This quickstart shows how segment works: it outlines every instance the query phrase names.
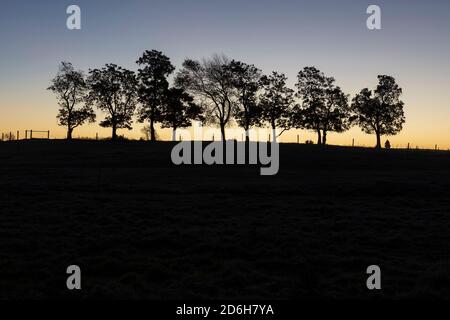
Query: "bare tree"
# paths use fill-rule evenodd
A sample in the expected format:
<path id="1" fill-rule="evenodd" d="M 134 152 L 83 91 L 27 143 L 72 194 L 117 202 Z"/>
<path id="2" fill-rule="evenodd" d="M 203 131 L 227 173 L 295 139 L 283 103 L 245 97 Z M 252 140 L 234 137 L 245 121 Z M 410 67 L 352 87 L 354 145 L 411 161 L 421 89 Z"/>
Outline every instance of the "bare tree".
<path id="1" fill-rule="evenodd" d="M 232 73 L 229 67 L 230 62 L 228 58 L 224 56 L 215 55 L 209 59 L 204 59 L 200 62 L 195 60 L 186 59 L 183 64 L 183 68 L 178 73 L 175 80 L 175 85 L 184 89 L 188 92 L 192 94 L 197 98 L 206 102 L 206 118 L 219 125 L 221 132 L 222 140 L 225 141 L 225 129 L 231 120 L 233 108 L 233 96 L 234 90 Z"/>

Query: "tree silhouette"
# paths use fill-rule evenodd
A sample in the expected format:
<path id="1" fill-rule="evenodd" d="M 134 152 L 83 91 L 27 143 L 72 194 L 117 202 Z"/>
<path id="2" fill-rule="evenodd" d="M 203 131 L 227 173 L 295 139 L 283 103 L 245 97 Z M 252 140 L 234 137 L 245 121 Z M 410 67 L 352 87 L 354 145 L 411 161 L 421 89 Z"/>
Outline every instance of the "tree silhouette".
<path id="1" fill-rule="evenodd" d="M 331 131 L 338 132 L 343 132 L 349 129 L 351 125 L 351 110 L 348 103 L 348 95 L 344 94 L 340 88 L 334 84 L 335 80 L 333 77 L 326 77 L 325 74 L 314 67 L 306 67 L 298 73 L 298 82 L 296 85 L 298 89 L 297 96 L 302 99 L 302 104 L 295 107 L 294 118 L 293 122 L 297 128 L 302 128 L 316 131 L 318 136 L 318 144 L 326 145 L 327 141 L 327 133 Z"/>
<path id="2" fill-rule="evenodd" d="M 201 62 L 195 60 L 187 59 L 183 62 L 183 68 L 178 73 L 175 80 L 175 85 L 184 89 L 206 103 L 206 117 L 210 122 L 219 124 L 223 142 L 226 138 L 225 133 L 225 128 L 231 119 L 233 107 L 233 95 L 234 91 L 232 74 L 229 67 L 230 61 L 224 56 L 215 55 L 209 59 L 205 59 Z"/>
<path id="3" fill-rule="evenodd" d="M 235 89 L 235 93 L 236 97 L 234 115 L 236 122 L 246 131 L 246 141 L 249 142 L 249 130 L 251 126 L 260 124 L 261 109 L 257 102 L 257 93 L 261 86 L 261 71 L 254 66 L 238 61 L 232 60 L 228 67 L 232 75 L 232 84 Z"/>
<path id="4" fill-rule="evenodd" d="M 151 51 L 145 51 L 142 57 L 137 60 L 137 64 L 142 67 L 138 71 L 139 88 L 138 90 L 141 106 L 138 110 L 138 121 L 141 123 L 148 119 L 150 126 L 150 140 L 152 141 L 156 140 L 154 124 L 161 121 L 161 112 L 165 96 L 169 86 L 167 78 L 175 69 L 171 63 L 169 58 L 159 51 L 153 50 Z"/>
<path id="5" fill-rule="evenodd" d="M 167 91 L 161 114 L 161 118 L 162 128 L 173 128 L 172 141 L 176 141 L 176 130 L 179 128 L 183 128 L 191 126 L 191 121 L 194 120 L 203 121 L 204 119 L 202 115 L 203 109 L 193 101 L 195 99 L 181 88 L 171 88 Z"/>
<path id="6" fill-rule="evenodd" d="M 112 140 L 117 140 L 117 129 L 121 129 L 125 128 L 131 130 L 132 119 L 136 107 L 137 97 L 137 80 L 134 72 L 123 68 L 114 64 L 106 64 L 104 68 L 90 70 L 87 81 L 89 89 L 89 94 L 88 99 L 101 110 L 107 114 L 105 118 L 99 125 L 112 128 Z"/>
<path id="7" fill-rule="evenodd" d="M 399 99 L 402 93 L 402 89 L 398 85 L 393 77 L 385 75 L 378 76 L 379 83 L 377 87 L 373 92 L 366 88 L 361 91 L 353 100 L 352 107 L 356 121 L 364 132 L 368 134 L 376 134 L 377 141 L 376 148 L 381 148 L 381 135 L 395 135 L 401 131 L 405 120 L 403 108 L 404 103 Z"/>
<path id="8" fill-rule="evenodd" d="M 260 97 L 261 114 L 262 120 L 270 125 L 272 129 L 272 138 L 274 142 L 282 133 L 290 128 L 291 124 L 290 122 L 292 109 L 294 91 L 286 86 L 287 77 L 283 74 L 272 72 L 272 74 L 268 76 L 263 76 L 261 79 L 262 93 Z M 283 129 L 277 136 L 276 129 L 277 127 Z"/>
<path id="9" fill-rule="evenodd" d="M 86 101 L 87 88 L 84 75 L 82 71 L 75 70 L 73 66 L 70 62 L 62 62 L 59 67 L 59 70 L 56 76 L 51 81 L 51 85 L 47 88 L 57 96 L 58 103 L 60 107 L 57 117 L 59 125 L 67 127 L 67 140 L 71 140 L 73 131 L 77 127 L 87 122 L 91 123 L 95 121 L 96 116 L 92 108 Z"/>
<path id="10" fill-rule="evenodd" d="M 326 90 L 325 97 L 324 113 L 323 115 L 322 128 L 323 132 L 322 139 L 322 144 L 325 145 L 327 144 L 327 132 L 336 132 L 341 133 L 349 130 L 352 125 L 351 116 L 351 110 L 348 101 L 348 95 L 342 92 L 341 88 L 332 84 L 331 87 Z"/>
<path id="11" fill-rule="evenodd" d="M 308 129 L 316 131 L 318 136 L 318 145 L 322 144 L 321 129 L 321 111 L 323 108 L 325 99 L 324 94 L 329 84 L 329 80 L 324 74 L 314 67 L 306 67 L 298 73 L 298 81 L 296 85 L 298 91 L 296 95 L 302 100 L 302 106 L 296 106 L 295 119 L 296 127 Z"/>

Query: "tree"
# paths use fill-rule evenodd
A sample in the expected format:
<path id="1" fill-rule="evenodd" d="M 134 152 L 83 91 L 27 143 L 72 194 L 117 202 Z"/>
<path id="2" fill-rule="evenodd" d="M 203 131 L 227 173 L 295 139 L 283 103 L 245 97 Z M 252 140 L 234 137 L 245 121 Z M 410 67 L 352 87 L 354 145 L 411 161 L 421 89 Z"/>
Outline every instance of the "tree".
<path id="1" fill-rule="evenodd" d="M 144 138 L 146 141 L 150 141 L 151 135 L 150 125 L 144 125 L 141 129 L 141 133 L 143 134 Z M 157 132 L 154 132 L 156 139 L 159 139 Z"/>
<path id="2" fill-rule="evenodd" d="M 56 94 L 59 106 L 59 111 L 57 117 L 59 125 L 67 127 L 67 140 L 71 140 L 73 131 L 77 127 L 82 125 L 87 122 L 91 123 L 95 121 L 96 116 L 92 108 L 87 102 L 86 98 L 87 88 L 84 75 L 82 71 L 75 70 L 73 66 L 70 62 L 62 62 L 59 67 L 59 70 L 56 76 L 51 81 L 51 85 L 47 88 L 55 94 Z"/>
<path id="3" fill-rule="evenodd" d="M 324 74 L 314 67 L 306 67 L 298 73 L 298 81 L 296 85 L 298 91 L 295 95 L 302 100 L 302 104 L 296 106 L 294 120 L 296 128 L 302 128 L 316 131 L 318 136 L 318 144 L 321 145 L 322 141 L 321 124 L 322 112 L 324 108 L 325 100 L 324 94 L 329 86 L 329 80 Z"/>
<path id="4" fill-rule="evenodd" d="M 351 125 L 351 111 L 348 102 L 348 95 L 344 94 L 340 88 L 334 84 L 335 80 L 333 77 L 326 77 L 325 74 L 314 67 L 306 67 L 298 73 L 298 82 L 296 85 L 298 89 L 297 96 L 302 99 L 302 104 L 296 106 L 294 120 L 296 128 L 302 128 L 316 131 L 318 136 L 318 144 L 327 145 L 327 132 L 343 132 L 349 129 Z"/>
<path id="5" fill-rule="evenodd" d="M 89 94 L 88 98 L 90 102 L 94 104 L 101 110 L 107 114 L 105 118 L 99 125 L 112 128 L 112 140 L 117 140 L 117 129 L 126 129 L 131 130 L 132 119 L 136 107 L 137 99 L 137 80 L 134 72 L 123 68 L 114 64 L 106 64 L 104 68 L 90 70 L 87 81 L 89 89 Z"/>
<path id="6" fill-rule="evenodd" d="M 353 100 L 352 107 L 352 111 L 354 112 L 356 121 L 364 132 L 368 134 L 376 134 L 377 141 L 376 148 L 381 148 L 381 135 L 396 135 L 402 130 L 405 119 L 403 108 L 404 104 L 400 99 L 402 93 L 402 89 L 398 85 L 393 77 L 385 75 L 378 76 L 379 83 L 377 87 L 373 92 L 366 88 L 361 91 Z"/>
<path id="7" fill-rule="evenodd" d="M 325 145 L 327 144 L 327 132 L 336 132 L 340 133 L 349 130 L 352 125 L 351 110 L 348 101 L 348 95 L 342 92 L 341 87 L 332 85 L 331 87 L 326 90 L 325 97 L 325 105 L 322 124 L 322 129 L 323 133 L 322 138 L 322 144 Z"/>
<path id="8" fill-rule="evenodd" d="M 191 121 L 194 120 L 203 121 L 204 119 L 202 115 L 203 111 L 201 107 L 193 101 L 195 99 L 181 88 L 170 88 L 167 92 L 164 104 L 161 113 L 161 118 L 162 128 L 173 128 L 172 141 L 176 141 L 176 130 L 179 128 L 183 128 L 191 126 Z"/>
<path id="9" fill-rule="evenodd" d="M 161 121 L 161 111 L 164 101 L 165 96 L 169 86 L 167 78 L 175 69 L 171 63 L 169 58 L 159 51 L 153 50 L 151 51 L 145 51 L 142 57 L 139 58 L 136 63 L 141 67 L 138 71 L 139 87 L 138 91 L 139 95 L 139 99 L 141 106 L 138 111 L 138 121 L 141 123 L 148 119 L 150 126 L 150 140 L 155 142 L 156 138 L 154 124 Z"/>
<path id="10" fill-rule="evenodd" d="M 290 121 L 292 109 L 294 91 L 286 86 L 287 77 L 283 74 L 280 74 L 276 72 L 272 72 L 272 74 L 268 76 L 264 76 L 261 78 L 262 94 L 260 97 L 261 112 L 262 120 L 270 125 L 272 129 L 272 138 L 275 143 L 277 139 L 286 130 L 290 129 L 291 125 Z M 277 136 L 276 129 L 277 127 L 283 129 Z"/>
<path id="11" fill-rule="evenodd" d="M 218 123 L 221 131 L 222 140 L 225 141 L 225 128 L 231 119 L 233 107 L 233 97 L 234 91 L 232 74 L 229 67 L 230 61 L 224 56 L 215 55 L 209 59 L 205 59 L 201 62 L 195 60 L 187 59 L 183 62 L 183 69 L 178 72 L 175 81 L 175 85 L 184 89 L 195 96 L 206 103 L 206 119 L 213 123 Z"/>
<path id="12" fill-rule="evenodd" d="M 234 115 L 237 122 L 246 132 L 246 141 L 249 142 L 249 130 L 251 126 L 260 124 L 261 109 L 257 102 L 257 93 L 261 86 L 261 71 L 254 66 L 238 61 L 232 60 L 228 67 L 232 75 L 232 84 L 235 89 L 236 100 L 235 105 Z"/>

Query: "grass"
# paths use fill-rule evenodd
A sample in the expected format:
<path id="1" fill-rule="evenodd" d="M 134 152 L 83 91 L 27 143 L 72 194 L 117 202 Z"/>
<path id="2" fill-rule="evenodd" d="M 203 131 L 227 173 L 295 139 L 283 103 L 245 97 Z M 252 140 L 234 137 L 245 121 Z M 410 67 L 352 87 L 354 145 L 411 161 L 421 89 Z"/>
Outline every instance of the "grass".
<path id="1" fill-rule="evenodd" d="M 47 298 L 223 299 L 347 299 L 450 298 L 450 153 L 396 150 L 377 152 L 371 149 L 280 144 L 280 170 L 277 176 L 260 176 L 258 166 L 174 166 L 170 160 L 171 143 L 84 141 L 21 141 L 0 144 L 0 299 Z M 73 293 L 66 289 L 66 267 L 72 264 L 80 265 L 82 272 L 82 291 Z M 382 291 L 366 290 L 366 267 L 378 264 L 382 271 Z"/>

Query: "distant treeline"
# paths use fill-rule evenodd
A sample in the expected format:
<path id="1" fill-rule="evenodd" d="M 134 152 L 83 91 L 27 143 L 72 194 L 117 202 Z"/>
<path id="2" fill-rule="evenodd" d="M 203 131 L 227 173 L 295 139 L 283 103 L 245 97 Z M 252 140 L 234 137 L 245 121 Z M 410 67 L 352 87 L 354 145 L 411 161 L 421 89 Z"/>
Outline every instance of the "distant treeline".
<path id="1" fill-rule="evenodd" d="M 393 77 L 385 75 L 378 76 L 379 83 L 373 91 L 365 88 L 349 102 L 349 95 L 343 92 L 333 77 L 329 77 L 315 67 L 304 67 L 297 75 L 296 91 L 286 86 L 287 78 L 283 73 L 276 72 L 266 75 L 253 65 L 216 55 L 207 59 L 198 60 L 186 59 L 174 79 L 172 87 L 167 79 L 176 69 L 161 51 L 146 51 L 137 61 L 138 71 L 134 72 L 113 64 L 107 64 L 99 69 L 91 69 L 86 76 L 83 71 L 76 70 L 70 62 L 62 62 L 58 72 L 48 89 L 56 94 L 60 108 L 57 116 L 59 125 L 67 126 L 67 139 L 71 139 L 74 129 L 86 123 L 96 122 L 94 107 L 106 114 L 99 126 L 112 128 L 112 140 L 117 139 L 117 129 L 131 129 L 133 117 L 140 123 L 149 122 L 150 140 L 156 140 L 155 124 L 159 123 L 164 128 L 173 128 L 173 140 L 177 128 L 187 128 L 195 120 L 220 126 L 223 141 L 226 136 L 226 127 L 234 121 L 247 132 L 253 127 L 272 127 L 274 140 L 285 131 L 291 129 L 305 129 L 317 132 L 317 144 L 326 144 L 328 132 L 345 132 L 356 124 L 366 133 L 376 135 L 378 149 L 381 145 L 381 135 L 394 135 L 400 132 L 405 121 L 401 97 L 402 91 Z"/>

